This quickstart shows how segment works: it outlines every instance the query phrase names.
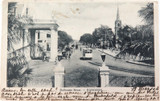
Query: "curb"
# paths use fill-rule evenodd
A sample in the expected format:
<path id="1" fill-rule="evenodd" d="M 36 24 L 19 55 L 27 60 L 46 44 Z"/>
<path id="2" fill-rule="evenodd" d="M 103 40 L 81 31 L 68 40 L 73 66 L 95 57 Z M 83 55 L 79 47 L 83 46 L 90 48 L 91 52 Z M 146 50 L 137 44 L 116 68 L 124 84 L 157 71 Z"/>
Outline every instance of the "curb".
<path id="1" fill-rule="evenodd" d="M 136 64 L 136 65 L 149 66 L 154 67 L 154 65 L 142 63 L 140 62 L 136 63 L 138 62 L 130 61 L 126 60 L 127 63 Z"/>
<path id="2" fill-rule="evenodd" d="M 99 50 L 97 50 L 108 55 L 114 58 L 116 58 L 116 57 L 103 51 Z"/>

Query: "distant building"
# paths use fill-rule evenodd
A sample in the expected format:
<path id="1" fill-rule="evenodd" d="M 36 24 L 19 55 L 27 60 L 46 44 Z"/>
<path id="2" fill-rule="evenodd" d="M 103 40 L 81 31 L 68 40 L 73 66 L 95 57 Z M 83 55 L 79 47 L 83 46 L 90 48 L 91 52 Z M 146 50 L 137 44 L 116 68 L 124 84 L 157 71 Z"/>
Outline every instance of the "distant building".
<path id="1" fill-rule="evenodd" d="M 46 51 L 50 51 L 51 45 L 51 35 L 50 31 L 45 30 L 47 31 L 43 30 L 37 30 L 35 34 L 35 43 L 41 45 L 39 46 L 44 47 L 42 48 Z"/>
<path id="2" fill-rule="evenodd" d="M 120 19 L 119 12 L 119 7 L 117 7 L 117 14 L 115 24 L 115 35 L 116 45 L 117 45 L 117 40 L 119 39 L 118 34 L 120 33 L 118 33 L 122 26 L 122 23 Z M 117 46 L 116 46 L 116 47 L 117 47 Z"/>

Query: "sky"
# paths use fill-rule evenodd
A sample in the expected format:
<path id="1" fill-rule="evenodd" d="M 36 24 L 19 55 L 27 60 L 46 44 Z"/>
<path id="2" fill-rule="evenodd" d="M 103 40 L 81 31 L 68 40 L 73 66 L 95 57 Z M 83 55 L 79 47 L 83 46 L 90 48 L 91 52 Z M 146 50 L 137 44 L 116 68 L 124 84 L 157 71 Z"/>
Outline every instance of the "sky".
<path id="1" fill-rule="evenodd" d="M 94 30 L 94 29 L 99 27 L 102 25 L 106 25 L 113 29 L 112 30 L 114 33 L 115 19 L 116 21 L 117 6 L 117 4 L 119 8 L 120 20 L 122 21 L 122 25 L 130 25 L 134 27 L 134 26 L 144 24 L 141 17 L 139 17 L 138 11 L 148 3 L 141 2 L 135 3 L 124 2 L 126 3 L 108 2 L 85 2 L 79 3 L 81 2 L 75 3 L 67 3 L 69 2 L 64 3 L 60 2 L 55 2 L 57 3 L 29 3 L 25 6 L 29 8 L 29 14 L 33 16 L 34 19 L 54 19 L 59 25 L 59 30 L 65 31 L 66 32 L 70 35 L 71 35 L 73 39 L 78 40 L 80 39 L 80 35 L 81 36 L 85 33 L 90 33 L 91 35 Z"/>

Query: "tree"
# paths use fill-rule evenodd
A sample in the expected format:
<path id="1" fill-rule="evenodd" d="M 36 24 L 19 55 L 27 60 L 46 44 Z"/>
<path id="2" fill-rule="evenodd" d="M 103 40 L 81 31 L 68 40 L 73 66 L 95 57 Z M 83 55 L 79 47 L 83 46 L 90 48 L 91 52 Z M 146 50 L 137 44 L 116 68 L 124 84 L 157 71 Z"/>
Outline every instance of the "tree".
<path id="1" fill-rule="evenodd" d="M 9 51 L 13 51 L 14 49 L 13 44 L 15 44 L 19 43 L 22 38 L 23 38 L 22 29 L 23 31 L 24 22 L 21 21 L 25 21 L 25 23 L 29 23 L 28 24 L 33 22 L 33 21 L 29 16 L 25 17 L 25 16 L 18 18 L 19 17 L 15 17 L 15 6 L 18 4 L 15 2 L 11 3 L 9 3 L 8 6 L 8 36 L 7 34 L 8 41 L 8 45 L 7 50 Z"/>
<path id="2" fill-rule="evenodd" d="M 138 55 L 138 53 L 141 57 L 142 56 L 146 58 L 152 58 L 150 59 L 154 60 L 154 42 L 153 25 L 153 3 L 148 3 L 147 5 L 140 10 L 138 12 L 141 18 L 142 17 L 143 17 L 143 21 L 145 21 L 145 25 L 138 26 L 134 28 L 131 28 L 130 35 L 131 35 L 130 39 L 131 37 L 131 42 L 129 45 L 128 43 L 124 44 L 124 47 L 122 47 L 121 52 L 117 55 L 119 56 L 121 54 L 130 53 L 128 54 Z M 124 31 L 124 30 L 123 28 L 123 32 L 128 33 Z"/>
<path id="3" fill-rule="evenodd" d="M 153 3 L 149 3 L 144 7 L 142 7 L 142 9 L 138 11 L 138 12 L 141 18 L 142 16 L 143 20 L 144 21 L 145 21 L 147 25 L 151 26 L 153 26 L 154 10 L 153 12 Z M 153 28 L 154 27 L 152 27 L 152 28 Z"/>
<path id="4" fill-rule="evenodd" d="M 127 45 L 131 44 L 132 38 L 133 36 L 132 35 L 134 32 L 134 28 L 128 25 L 124 25 L 126 26 L 122 26 L 124 27 L 119 29 L 121 30 L 118 31 L 118 42 L 120 45 L 122 50 L 122 48 L 126 45 L 124 44 L 129 44 Z"/>
<path id="5" fill-rule="evenodd" d="M 93 38 L 91 34 L 90 33 L 86 33 L 80 37 L 80 42 L 87 44 L 92 44 L 93 42 Z"/>
<path id="6" fill-rule="evenodd" d="M 15 6 L 18 4 L 14 2 L 8 4 L 8 33 L 7 38 L 8 38 L 7 42 L 8 46 L 7 48 L 8 52 L 10 52 L 15 56 L 11 57 L 8 57 L 7 60 L 7 85 L 10 87 L 16 86 L 23 87 L 21 86 L 26 86 L 27 81 L 31 78 L 29 76 L 33 70 L 28 68 L 28 66 L 29 66 L 25 56 L 26 55 L 22 53 L 18 55 L 17 55 L 15 50 L 13 46 L 13 44 L 16 44 L 20 42 L 23 37 L 22 33 L 21 33 L 23 29 L 23 22 L 20 21 L 20 18 L 28 22 L 26 23 L 31 23 L 32 21 L 32 19 L 25 17 L 18 18 L 14 16 L 15 10 Z"/>
<path id="7" fill-rule="evenodd" d="M 93 43 L 98 45 L 102 40 L 104 44 L 105 42 L 106 47 L 107 46 L 106 42 L 110 45 L 107 47 L 113 47 L 115 43 L 114 40 L 114 35 L 112 31 L 112 29 L 107 26 L 103 25 L 99 26 L 101 27 L 95 29 L 92 34 L 93 36 Z"/>
<path id="8" fill-rule="evenodd" d="M 68 35 L 65 31 L 58 31 L 58 37 L 59 35 L 58 40 L 58 47 L 62 49 L 71 42 L 73 41 L 72 37 Z"/>

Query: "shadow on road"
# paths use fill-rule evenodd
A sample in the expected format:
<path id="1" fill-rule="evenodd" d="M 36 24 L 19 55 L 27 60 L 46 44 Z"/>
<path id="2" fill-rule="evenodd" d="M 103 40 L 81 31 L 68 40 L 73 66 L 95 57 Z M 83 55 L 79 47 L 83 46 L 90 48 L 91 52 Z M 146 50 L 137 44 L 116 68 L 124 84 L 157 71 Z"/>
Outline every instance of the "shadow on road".
<path id="1" fill-rule="evenodd" d="M 92 58 L 86 58 L 80 57 L 80 60 L 92 60 Z"/>

